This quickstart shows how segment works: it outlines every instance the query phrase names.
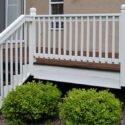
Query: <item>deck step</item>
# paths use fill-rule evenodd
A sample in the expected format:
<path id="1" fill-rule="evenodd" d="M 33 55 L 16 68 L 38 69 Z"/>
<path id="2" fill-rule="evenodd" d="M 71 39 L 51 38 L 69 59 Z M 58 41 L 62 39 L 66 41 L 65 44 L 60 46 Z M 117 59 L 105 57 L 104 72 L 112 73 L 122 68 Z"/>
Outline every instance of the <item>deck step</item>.
<path id="1" fill-rule="evenodd" d="M 44 80 L 49 80 L 54 81 L 65 82 L 77 84 L 80 84 L 94 86 L 110 88 L 114 88 L 119 89 L 121 88 L 119 81 L 120 77 L 120 73 L 116 72 L 103 71 L 95 70 L 84 69 L 70 68 L 54 66 L 47 66 L 39 65 L 35 65 L 33 68 L 33 72 L 30 74 L 34 76 L 34 78 Z"/>

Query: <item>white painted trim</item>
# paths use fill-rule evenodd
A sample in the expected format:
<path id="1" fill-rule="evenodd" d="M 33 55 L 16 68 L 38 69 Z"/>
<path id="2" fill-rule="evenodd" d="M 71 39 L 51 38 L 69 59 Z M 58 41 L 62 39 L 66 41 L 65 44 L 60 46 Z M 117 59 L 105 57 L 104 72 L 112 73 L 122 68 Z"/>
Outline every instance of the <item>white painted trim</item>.
<path id="1" fill-rule="evenodd" d="M 50 4 L 64 4 L 64 2 L 50 2 Z"/>
<path id="2" fill-rule="evenodd" d="M 111 19 L 113 15 L 114 16 L 117 18 L 118 16 L 118 18 L 122 15 L 119 13 L 104 13 L 102 14 L 65 14 L 51 15 L 37 15 L 34 17 L 79 17 L 83 16 L 86 17 L 91 16 L 89 17 L 95 16 L 96 17 L 105 16 L 109 16 L 109 20 L 111 16 Z M 29 16 L 28 14 L 27 17 Z M 118 20 L 119 22 L 119 19 Z"/>
<path id="3" fill-rule="evenodd" d="M 125 19 L 125 4 L 124 4 L 122 5 L 121 6 L 121 13 L 119 25 L 120 29 L 119 27 L 119 38 L 120 46 L 119 44 L 120 48 L 119 47 L 120 55 L 120 60 L 121 64 L 120 66 L 121 80 L 120 78 L 121 82 L 121 85 L 124 86 L 125 86 L 125 54 L 124 56 L 125 48 L 125 34 L 124 36 L 125 30 L 125 23 L 124 25 Z"/>
<path id="4" fill-rule="evenodd" d="M 65 67 L 51 66 L 35 65 L 31 68 L 33 69 L 31 73 L 34 77 L 34 78 L 38 79 L 54 81 L 70 83 L 77 84 L 85 85 L 96 86 L 100 87 L 113 88 L 120 89 L 121 87 L 119 81 L 120 77 L 120 73 L 114 72 L 105 71 L 91 70 L 83 69 L 69 68 Z"/>

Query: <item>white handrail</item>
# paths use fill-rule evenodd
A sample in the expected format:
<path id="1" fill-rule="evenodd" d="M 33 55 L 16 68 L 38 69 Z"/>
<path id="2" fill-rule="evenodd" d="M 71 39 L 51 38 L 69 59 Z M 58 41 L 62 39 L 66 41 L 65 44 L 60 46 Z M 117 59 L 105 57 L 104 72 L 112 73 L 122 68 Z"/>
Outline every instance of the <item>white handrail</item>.
<path id="1" fill-rule="evenodd" d="M 37 15 L 34 17 L 83 17 L 81 16 L 85 17 L 89 17 L 88 16 L 90 17 L 93 16 L 91 17 L 96 16 L 94 17 L 103 16 L 116 16 L 116 17 L 121 15 L 121 13 L 107 13 L 101 14 L 102 13 L 98 14 L 67 14 L 53 15 Z M 32 16 L 28 15 L 26 16 L 30 18 Z"/>
<path id="2" fill-rule="evenodd" d="M 17 30 L 15 29 L 17 29 L 24 23 L 26 18 L 25 17 L 27 16 L 24 15 L 22 15 L 18 18 L 10 25 L 1 33 L 0 34 L 0 44 L 2 44 L 5 40 L 6 39 L 12 34 Z"/>

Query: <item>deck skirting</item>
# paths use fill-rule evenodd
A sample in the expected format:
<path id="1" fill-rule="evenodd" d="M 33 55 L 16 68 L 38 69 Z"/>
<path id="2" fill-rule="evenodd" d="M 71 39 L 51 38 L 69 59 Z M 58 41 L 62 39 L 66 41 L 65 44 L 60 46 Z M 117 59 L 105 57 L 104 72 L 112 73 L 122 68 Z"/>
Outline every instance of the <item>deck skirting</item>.
<path id="1" fill-rule="evenodd" d="M 31 75 L 35 77 L 34 78 L 43 80 L 63 82 L 70 83 L 86 85 L 93 86 L 103 87 L 110 88 L 114 88 L 119 89 L 121 88 L 120 83 L 120 73 L 116 72 L 103 71 L 97 70 L 83 69 L 69 68 L 65 67 L 53 66 L 34 65 L 33 68 Z"/>

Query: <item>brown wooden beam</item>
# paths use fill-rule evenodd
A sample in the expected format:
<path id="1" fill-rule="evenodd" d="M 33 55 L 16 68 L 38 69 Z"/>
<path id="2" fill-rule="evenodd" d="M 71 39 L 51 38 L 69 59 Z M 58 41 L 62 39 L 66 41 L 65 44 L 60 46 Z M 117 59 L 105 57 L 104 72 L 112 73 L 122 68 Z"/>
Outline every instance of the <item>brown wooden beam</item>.
<path id="1" fill-rule="evenodd" d="M 73 61 L 59 60 L 49 59 L 37 58 L 36 61 L 35 65 L 36 64 L 41 65 L 45 65 L 60 66 L 68 67 L 79 68 L 90 69 L 101 70 L 112 71 L 119 72 L 120 70 L 120 65 L 118 64 L 107 64 L 95 63 L 91 62 L 93 63 L 87 62 L 83 62 Z"/>

